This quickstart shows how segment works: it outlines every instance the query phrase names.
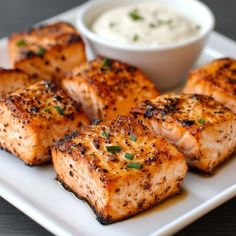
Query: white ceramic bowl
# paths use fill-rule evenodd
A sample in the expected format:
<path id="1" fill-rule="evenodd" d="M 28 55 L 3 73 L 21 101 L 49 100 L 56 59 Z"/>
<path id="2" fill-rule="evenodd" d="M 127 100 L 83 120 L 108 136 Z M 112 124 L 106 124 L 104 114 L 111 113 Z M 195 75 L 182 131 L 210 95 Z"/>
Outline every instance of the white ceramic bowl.
<path id="1" fill-rule="evenodd" d="M 187 74 L 189 70 L 197 59 L 201 52 L 208 38 L 209 34 L 212 30 L 215 22 L 214 17 L 209 8 L 199 1 L 195 0 L 98 0 L 94 1 L 91 1 L 85 4 L 78 13 L 77 21 L 77 25 L 81 33 L 83 38 L 92 51 L 94 55 L 99 55 L 120 60 L 136 66 L 143 70 L 154 82 L 161 90 L 169 88 L 179 83 Z M 169 4 L 192 19 L 201 26 L 201 31 L 196 37 L 183 41 L 169 45 L 157 46 L 145 46 L 125 45 L 105 40 L 91 31 L 91 26 L 98 16 L 109 9 L 120 6 L 139 2 Z"/>

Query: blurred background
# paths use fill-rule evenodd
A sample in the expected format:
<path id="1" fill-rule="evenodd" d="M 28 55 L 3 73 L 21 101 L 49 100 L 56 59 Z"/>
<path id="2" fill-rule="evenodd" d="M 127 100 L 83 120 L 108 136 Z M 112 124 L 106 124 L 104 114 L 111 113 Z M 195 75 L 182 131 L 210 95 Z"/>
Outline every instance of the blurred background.
<path id="1" fill-rule="evenodd" d="M 43 1 L 27 0 L 0 0 L 0 37 L 6 36 L 15 31 L 21 30 L 41 21 L 79 5 L 87 1 L 79 0 L 47 0 Z M 178 233 L 177 235 L 189 235 L 193 236 L 204 235 L 211 236 L 222 235 L 227 236 L 236 235 L 236 219 L 235 215 L 236 209 L 236 199 L 233 199 L 216 209 Z M 17 235 L 24 235 L 45 236 L 52 235 L 38 225 L 22 213 L 16 209 L 0 197 L 0 236 Z M 207 0 L 202 1 L 211 8 L 216 17 L 216 30 L 221 33 L 235 40 L 236 40 L 236 15 L 235 11 L 236 7 L 236 0 L 230 0 L 224 1 L 222 0 Z"/>

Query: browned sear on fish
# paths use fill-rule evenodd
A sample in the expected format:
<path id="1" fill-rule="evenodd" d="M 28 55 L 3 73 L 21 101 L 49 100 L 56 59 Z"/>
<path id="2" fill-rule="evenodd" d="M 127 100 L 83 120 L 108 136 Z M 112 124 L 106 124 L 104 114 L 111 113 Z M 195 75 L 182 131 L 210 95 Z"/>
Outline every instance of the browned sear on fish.
<path id="1" fill-rule="evenodd" d="M 60 86 L 61 79 L 66 72 L 86 61 L 84 44 L 80 35 L 73 26 L 65 22 L 57 22 L 50 24 L 38 26 L 22 32 L 12 34 L 9 39 L 9 55 L 12 66 L 20 69 L 26 72 L 35 79 L 52 80 Z"/>
<path id="2" fill-rule="evenodd" d="M 7 150 L 21 159 L 28 165 L 34 165 L 48 162 L 51 158 L 51 153 L 50 148 L 53 143 L 57 141 L 65 135 L 79 128 L 83 125 L 89 123 L 89 122 L 82 109 L 81 105 L 75 102 L 71 99 L 60 89 L 48 81 L 42 81 L 25 88 L 3 96 L 0 100 L 0 147 Z"/>
<path id="3" fill-rule="evenodd" d="M 74 100 L 81 102 L 85 111 L 91 120 L 96 119 L 110 120 L 118 115 L 123 115 L 127 114 L 131 107 L 139 103 L 144 100 L 154 98 L 159 95 L 159 93 L 152 82 L 137 68 L 124 63 L 106 58 L 99 57 L 95 60 L 84 64 L 74 69 L 70 76 L 63 79 L 62 84 L 63 87 Z"/>
<path id="4" fill-rule="evenodd" d="M 1 96 L 14 91 L 20 88 L 26 87 L 27 86 L 33 82 L 35 80 L 30 79 L 28 75 L 24 72 L 18 69 L 6 69 L 0 68 L 0 96 Z"/>
<path id="5" fill-rule="evenodd" d="M 164 199 L 179 192 L 182 183 L 187 171 L 187 166 L 184 157 L 173 145 L 169 143 L 163 138 L 154 134 L 151 130 L 139 123 L 139 121 L 131 116 L 125 117 L 120 116 L 109 122 L 85 127 L 65 137 L 57 143 L 52 152 L 54 167 L 57 173 L 58 178 L 62 183 L 79 197 L 87 201 L 94 210 L 97 215 L 97 219 L 103 224 L 108 224 L 125 219 L 158 203 Z"/>
<path id="6" fill-rule="evenodd" d="M 217 101 L 221 103 L 230 109 L 236 114 L 236 60 L 231 58 L 223 58 L 215 60 L 211 63 L 191 72 L 188 79 L 186 87 L 184 89 L 184 93 L 192 93 L 208 95 L 212 97 Z"/>
<path id="7" fill-rule="evenodd" d="M 236 117 L 234 113 L 219 103 L 209 96 L 195 94 L 191 95 L 183 94 L 179 95 L 173 94 L 167 94 L 152 100 L 146 101 L 132 110 L 132 112 L 137 119 L 142 119 L 144 124 L 153 129 L 157 133 L 165 137 L 170 142 L 176 145 L 181 152 L 185 154 L 188 164 L 192 167 L 211 174 L 216 166 L 230 156 L 236 147 Z"/>

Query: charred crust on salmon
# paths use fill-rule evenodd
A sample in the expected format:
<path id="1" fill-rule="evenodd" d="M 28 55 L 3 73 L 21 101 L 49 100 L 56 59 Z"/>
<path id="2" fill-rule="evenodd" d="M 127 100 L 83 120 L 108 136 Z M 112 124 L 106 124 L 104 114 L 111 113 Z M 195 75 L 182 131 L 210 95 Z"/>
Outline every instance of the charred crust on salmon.
<path id="1" fill-rule="evenodd" d="M 159 134 L 164 136 L 170 142 L 176 145 L 182 153 L 184 153 L 187 161 L 190 166 L 197 168 L 204 172 L 213 173 L 214 168 L 230 156 L 236 146 L 236 140 L 234 131 L 234 127 L 236 124 L 236 116 L 227 108 L 210 97 L 205 95 L 195 94 L 182 94 L 178 95 L 172 93 L 166 94 L 150 101 L 146 101 L 133 108 L 131 111 L 135 118 L 143 121 L 143 124 L 152 129 Z M 209 146 L 206 144 L 210 142 Z"/>
<path id="2" fill-rule="evenodd" d="M 157 136 L 149 129 L 132 116 L 120 116 L 108 122 L 102 122 L 97 125 L 91 125 L 80 129 L 78 133 L 65 137 L 52 148 L 53 164 L 58 176 L 65 184 L 71 188 L 73 192 L 87 201 L 94 208 L 100 222 L 104 224 L 108 224 L 126 219 L 156 204 L 165 198 L 176 193 L 179 189 L 187 170 L 186 163 L 182 154 L 178 152 L 176 148 L 167 142 L 164 138 Z M 167 171 L 171 171 L 173 178 L 171 180 L 169 175 L 162 172 L 165 165 Z M 116 204 L 118 204 L 122 211 L 117 211 Z M 176 165 L 181 169 L 176 172 Z M 137 186 L 131 191 L 132 185 Z M 123 196 L 124 190 L 127 194 Z"/>
<path id="3" fill-rule="evenodd" d="M 231 58 L 222 58 L 213 61 L 210 63 L 197 69 L 190 72 L 188 80 L 186 85 L 183 91 L 190 94 L 196 93 L 210 96 L 230 109 L 236 114 L 236 60 Z"/>
<path id="4" fill-rule="evenodd" d="M 13 66 L 27 72 L 32 77 L 40 81 L 40 79 L 53 81 L 59 85 L 60 85 L 62 78 L 66 72 L 86 61 L 85 48 L 81 37 L 78 31 L 71 25 L 64 22 L 58 22 L 45 25 L 41 27 L 35 27 L 27 31 L 12 34 L 9 38 L 8 49 L 9 47 L 10 62 Z"/>
<path id="5" fill-rule="evenodd" d="M 41 81 L 30 85 L 28 87 L 17 90 L 0 98 L 0 119 L 3 121 L 0 124 L 0 145 L 21 159 L 27 164 L 32 165 L 36 165 L 46 163 L 51 160 L 51 146 L 52 145 L 66 134 L 78 129 L 83 125 L 90 122 L 83 112 L 82 107 L 66 95 L 64 91 L 49 81 Z"/>
<path id="6" fill-rule="evenodd" d="M 68 76 L 63 79 L 62 84 L 63 87 L 72 98 L 77 101 L 81 101 L 84 109 L 87 113 L 91 120 L 96 119 L 110 120 L 118 115 L 123 115 L 127 114 L 130 108 L 135 104 L 146 99 L 153 98 L 159 94 L 153 83 L 138 69 L 125 63 L 112 59 L 101 57 L 99 57 L 90 62 L 82 64 L 82 65 L 74 69 Z"/>

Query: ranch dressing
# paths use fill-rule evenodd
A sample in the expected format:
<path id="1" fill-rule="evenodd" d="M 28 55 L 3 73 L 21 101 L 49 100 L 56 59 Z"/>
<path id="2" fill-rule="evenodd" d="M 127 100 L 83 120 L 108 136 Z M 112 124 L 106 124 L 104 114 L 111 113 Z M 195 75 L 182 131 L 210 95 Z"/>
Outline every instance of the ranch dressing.
<path id="1" fill-rule="evenodd" d="M 95 20 L 92 26 L 92 31 L 102 38 L 112 42 L 131 45 L 153 46 L 166 45 L 186 40 L 186 39 L 194 37 L 200 33 L 200 26 L 195 23 L 194 21 L 175 9 L 169 6 L 154 4 L 147 4 L 134 4 L 111 9 L 105 12 Z"/>

